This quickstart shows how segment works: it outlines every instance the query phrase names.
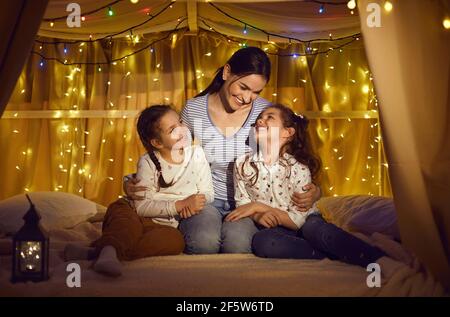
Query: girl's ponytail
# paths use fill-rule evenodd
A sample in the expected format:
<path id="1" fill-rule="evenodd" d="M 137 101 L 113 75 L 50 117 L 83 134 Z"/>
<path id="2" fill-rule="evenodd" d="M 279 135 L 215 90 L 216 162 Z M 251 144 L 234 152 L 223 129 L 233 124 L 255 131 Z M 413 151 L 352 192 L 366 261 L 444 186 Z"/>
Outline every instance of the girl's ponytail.
<path id="1" fill-rule="evenodd" d="M 153 150 L 151 151 L 148 152 L 148 153 L 152 161 L 156 167 L 158 172 L 158 184 L 160 188 L 165 188 L 169 187 L 173 185 L 173 181 L 169 183 L 166 183 L 162 174 L 161 166 L 160 163 Z"/>
<path id="2" fill-rule="evenodd" d="M 309 125 L 309 120 L 305 117 L 302 115 L 298 115 L 294 113 L 292 114 L 293 118 L 293 122 L 295 123 L 296 136 L 299 142 L 298 143 L 299 147 L 301 148 L 305 146 L 305 144 L 309 143 L 307 131 L 307 129 Z"/>
<path id="3" fill-rule="evenodd" d="M 296 127 L 295 137 L 294 137 L 291 148 L 294 156 L 297 160 L 303 164 L 307 165 L 310 171 L 312 180 L 313 181 L 317 180 L 321 165 L 321 161 L 314 153 L 308 131 L 309 121 L 306 117 L 302 115 L 298 115 L 293 112 L 292 113 Z"/>
<path id="4" fill-rule="evenodd" d="M 216 72 L 216 74 L 213 80 L 205 90 L 204 90 L 195 97 L 203 96 L 207 94 L 211 94 L 219 91 L 222 86 L 224 82 L 223 78 L 223 74 L 224 66 L 221 66 Z"/>

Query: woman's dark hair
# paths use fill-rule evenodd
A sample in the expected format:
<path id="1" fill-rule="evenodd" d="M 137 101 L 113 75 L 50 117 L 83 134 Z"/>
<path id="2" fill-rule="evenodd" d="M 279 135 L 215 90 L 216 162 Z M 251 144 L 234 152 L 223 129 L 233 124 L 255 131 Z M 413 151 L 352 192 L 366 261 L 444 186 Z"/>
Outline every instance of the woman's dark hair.
<path id="1" fill-rule="evenodd" d="M 255 47 L 247 47 L 237 50 L 225 64 L 229 64 L 231 69 L 231 73 L 240 77 L 254 74 L 261 75 L 269 82 L 271 70 L 271 64 L 269 59 L 265 52 L 259 48 Z M 196 96 L 203 96 L 209 93 L 215 93 L 219 91 L 224 82 L 222 77 L 224 68 L 223 66 L 217 70 L 214 79 L 206 89 Z"/>
<path id="2" fill-rule="evenodd" d="M 172 186 L 174 182 L 166 183 L 163 177 L 161 170 L 161 165 L 154 152 L 155 150 L 151 144 L 151 139 L 158 139 L 160 136 L 160 121 L 163 116 L 170 111 L 174 111 L 170 106 L 164 105 L 155 105 L 148 107 L 141 112 L 137 122 L 137 130 L 141 141 L 143 145 L 147 151 L 152 161 L 156 167 L 159 175 L 158 180 L 159 187 L 166 188 Z"/>
<path id="3" fill-rule="evenodd" d="M 296 160 L 296 161 L 305 165 L 309 168 L 311 175 L 312 181 L 317 181 L 319 174 L 321 165 L 321 161 L 314 153 L 311 143 L 310 137 L 307 130 L 309 124 L 309 120 L 306 117 L 295 114 L 291 109 L 286 106 L 279 104 L 274 104 L 263 110 L 265 111 L 270 108 L 280 109 L 281 117 L 284 127 L 289 128 L 291 127 L 295 129 L 295 132 L 291 138 L 280 150 L 280 159 L 281 157 L 281 153 L 287 153 L 292 155 Z M 252 185 L 256 184 L 258 177 L 258 171 L 255 163 L 250 160 L 250 164 L 256 173 L 252 175 L 244 175 L 244 166 L 250 158 L 248 155 L 241 168 L 240 174 L 247 178 L 249 176 Z"/>

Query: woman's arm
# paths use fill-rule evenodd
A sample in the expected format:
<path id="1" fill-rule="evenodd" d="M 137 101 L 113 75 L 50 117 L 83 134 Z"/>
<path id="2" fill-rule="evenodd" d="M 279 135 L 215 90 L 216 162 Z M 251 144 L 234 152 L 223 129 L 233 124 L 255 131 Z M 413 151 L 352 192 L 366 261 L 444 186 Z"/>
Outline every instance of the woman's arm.
<path id="1" fill-rule="evenodd" d="M 305 192 L 298 191 L 293 194 L 291 198 L 296 206 L 298 211 L 305 212 L 312 208 L 317 201 L 321 198 L 321 190 L 320 186 L 313 183 L 309 183 L 302 187 Z"/>
<path id="2" fill-rule="evenodd" d="M 213 186 L 210 166 L 206 158 L 205 154 L 203 150 L 200 146 L 194 146 L 194 162 L 196 169 L 198 173 L 196 176 L 197 178 L 196 182 L 198 190 L 200 194 L 204 194 L 206 199 L 206 203 L 212 203 L 214 200 L 214 191 Z"/>
<path id="3" fill-rule="evenodd" d="M 297 163 L 291 168 L 295 169 L 295 172 L 291 174 L 289 181 L 295 188 L 293 195 L 291 196 L 290 207 L 290 211 L 296 211 L 305 212 L 314 207 L 314 204 L 319 200 L 321 196 L 321 192 L 320 187 L 311 182 L 311 176 L 309 168 L 299 163 Z"/>

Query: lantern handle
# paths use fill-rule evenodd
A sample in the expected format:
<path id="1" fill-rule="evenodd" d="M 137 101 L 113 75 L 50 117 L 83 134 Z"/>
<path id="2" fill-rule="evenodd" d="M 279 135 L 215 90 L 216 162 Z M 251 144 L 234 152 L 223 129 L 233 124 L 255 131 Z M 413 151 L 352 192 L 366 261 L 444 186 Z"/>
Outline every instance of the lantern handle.
<path id="1" fill-rule="evenodd" d="M 33 204 L 28 194 L 26 194 L 26 196 L 31 206 L 33 206 Z"/>

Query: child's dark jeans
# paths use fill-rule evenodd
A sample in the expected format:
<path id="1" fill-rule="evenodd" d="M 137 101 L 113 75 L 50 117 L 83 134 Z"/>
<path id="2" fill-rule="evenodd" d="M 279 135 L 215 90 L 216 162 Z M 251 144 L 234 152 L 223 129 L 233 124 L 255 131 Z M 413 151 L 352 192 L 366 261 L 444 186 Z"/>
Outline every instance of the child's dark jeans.
<path id="1" fill-rule="evenodd" d="M 312 259 L 321 259 L 326 257 L 361 266 L 366 268 L 368 264 L 375 262 L 381 257 L 386 255 L 381 250 L 368 244 L 343 230 L 333 224 L 326 222 L 321 215 L 313 214 L 306 219 L 306 221 L 299 231 L 290 230 L 284 227 L 278 227 L 261 230 L 254 235 L 252 243 L 252 250 L 254 254 L 260 257 L 275 258 Z"/>

